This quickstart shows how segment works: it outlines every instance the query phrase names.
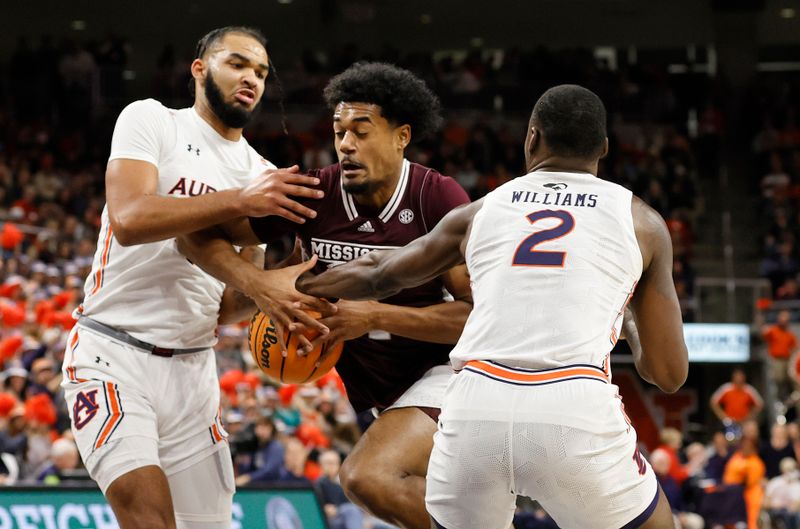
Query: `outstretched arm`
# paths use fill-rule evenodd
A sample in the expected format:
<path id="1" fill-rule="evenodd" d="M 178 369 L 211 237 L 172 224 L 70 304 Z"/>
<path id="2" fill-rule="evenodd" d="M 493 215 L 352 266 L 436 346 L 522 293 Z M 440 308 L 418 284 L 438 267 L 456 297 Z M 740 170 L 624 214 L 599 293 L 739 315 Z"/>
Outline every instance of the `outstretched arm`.
<path id="1" fill-rule="evenodd" d="M 316 310 L 322 313 L 335 312 L 335 307 L 323 300 L 302 294 L 295 289 L 295 282 L 298 276 L 313 267 L 316 262 L 315 257 L 304 263 L 275 270 L 263 270 L 263 259 L 260 267 L 238 253 L 233 247 L 233 243 L 250 245 L 259 243 L 246 218 L 224 224 L 177 238 L 178 249 L 192 262 L 233 289 L 251 298 L 260 309 L 270 314 L 278 329 L 281 346 L 285 350 L 282 331 L 285 327 L 293 331 L 295 319 L 325 335 L 330 330 L 295 304 Z"/>
<path id="2" fill-rule="evenodd" d="M 437 277 L 464 261 L 463 246 L 474 216 L 482 205 L 482 200 L 455 209 L 447 214 L 430 233 L 397 250 L 374 251 L 356 260 L 330 269 L 315 277 L 304 276 L 297 283 L 298 290 L 312 296 L 351 299 L 384 299 L 404 289 L 420 285 Z"/>

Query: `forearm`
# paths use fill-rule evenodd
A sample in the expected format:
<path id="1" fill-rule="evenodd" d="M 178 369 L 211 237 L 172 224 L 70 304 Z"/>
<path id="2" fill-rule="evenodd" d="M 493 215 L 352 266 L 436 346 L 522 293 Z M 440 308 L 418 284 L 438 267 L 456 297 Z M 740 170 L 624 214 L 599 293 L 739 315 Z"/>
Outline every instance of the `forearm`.
<path id="1" fill-rule="evenodd" d="M 379 304 L 374 316 L 374 328 L 411 339 L 435 343 L 455 344 L 460 337 L 472 307 L 470 303 L 458 300 L 419 308 L 384 304 Z"/>
<path id="2" fill-rule="evenodd" d="M 256 311 L 257 307 L 253 300 L 244 294 L 231 288 L 227 288 L 224 293 L 220 306 L 220 310 L 218 320 L 218 325 L 224 325 L 235 324 L 250 319 Z"/>
<path id="3" fill-rule="evenodd" d="M 642 378 L 649 383 L 654 384 L 652 376 L 646 360 L 642 353 L 642 347 L 638 332 L 633 315 L 629 308 L 626 308 L 623 323 L 623 337 L 627 342 L 631 351 L 634 360 L 634 364 L 637 371 Z"/>
<path id="4" fill-rule="evenodd" d="M 382 254 L 388 254 L 388 251 L 374 251 L 354 261 L 332 268 L 317 276 L 307 275 L 300 278 L 296 285 L 299 291 L 312 296 L 324 298 L 339 298 L 351 300 L 368 300 L 383 299 L 399 292 L 401 288 L 389 281 L 381 278 L 381 274 L 375 272 L 385 258 Z"/>
<path id="5" fill-rule="evenodd" d="M 239 189 L 232 189 L 186 198 L 150 195 L 141 196 L 131 201 L 121 203 L 109 208 L 109 214 L 114 235 L 121 245 L 125 246 L 159 241 L 200 230 L 229 220 L 242 215 L 238 199 Z"/>
<path id="6" fill-rule="evenodd" d="M 178 248 L 189 260 L 209 274 L 224 282 L 228 287 L 245 294 L 249 294 L 252 284 L 257 281 L 261 269 L 250 260 L 236 251 L 235 247 L 224 237 L 218 228 L 205 230 L 178 237 Z"/>

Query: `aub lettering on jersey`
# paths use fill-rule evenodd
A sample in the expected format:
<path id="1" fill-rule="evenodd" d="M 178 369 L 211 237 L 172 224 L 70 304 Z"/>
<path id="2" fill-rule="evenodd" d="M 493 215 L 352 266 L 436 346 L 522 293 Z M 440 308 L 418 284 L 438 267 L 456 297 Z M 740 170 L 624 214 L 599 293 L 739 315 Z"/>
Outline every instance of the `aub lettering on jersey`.
<path id="1" fill-rule="evenodd" d="M 317 255 L 320 260 L 328 264 L 328 266 L 333 266 L 347 262 L 360 257 L 372 251 L 399 248 L 396 246 L 382 246 L 358 244 L 315 238 L 311 238 L 311 247 L 312 253 Z"/>
<path id="2" fill-rule="evenodd" d="M 527 203 L 557 206 L 588 207 L 592 208 L 596 207 L 598 195 L 594 194 L 578 193 L 567 192 L 563 193 L 546 193 L 530 191 L 512 191 L 511 203 Z"/>
<path id="3" fill-rule="evenodd" d="M 175 185 L 170 190 L 167 194 L 170 195 L 195 196 L 218 191 L 217 189 L 205 183 L 192 179 L 188 179 L 185 177 L 181 177 Z"/>

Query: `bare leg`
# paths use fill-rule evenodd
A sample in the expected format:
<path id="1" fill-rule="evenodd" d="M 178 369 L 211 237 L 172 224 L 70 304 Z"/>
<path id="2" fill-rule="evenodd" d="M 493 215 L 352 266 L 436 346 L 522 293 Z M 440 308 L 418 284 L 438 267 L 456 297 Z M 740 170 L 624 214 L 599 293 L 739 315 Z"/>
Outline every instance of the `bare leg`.
<path id="1" fill-rule="evenodd" d="M 398 408 L 383 413 L 367 430 L 343 464 L 340 473 L 341 483 L 347 495 L 352 501 L 380 519 L 407 529 L 429 529 L 431 523 L 425 505 L 425 476 L 437 426 L 431 418 L 417 408 Z"/>
<path id="2" fill-rule="evenodd" d="M 176 525 L 170 491 L 165 473 L 158 467 L 153 465 L 138 468 L 121 476 L 112 482 L 106 492 L 106 497 L 113 510 L 121 529 L 175 529 Z"/>
<path id="3" fill-rule="evenodd" d="M 655 509 L 651 516 L 640 526 L 640 529 L 674 529 L 674 519 L 668 500 L 659 486 L 659 498 Z"/>

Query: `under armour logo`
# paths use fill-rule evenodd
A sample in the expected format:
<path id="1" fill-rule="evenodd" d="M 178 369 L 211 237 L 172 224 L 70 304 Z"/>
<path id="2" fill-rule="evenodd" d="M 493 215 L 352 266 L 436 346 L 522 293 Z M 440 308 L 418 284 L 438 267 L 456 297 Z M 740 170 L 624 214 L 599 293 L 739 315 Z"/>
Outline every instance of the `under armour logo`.
<path id="1" fill-rule="evenodd" d="M 108 367 L 111 365 L 106 361 L 102 360 L 99 356 L 96 356 L 96 358 L 95 363 L 98 364 L 103 363 Z"/>
<path id="2" fill-rule="evenodd" d="M 567 184 L 563 183 L 546 183 L 548 184 L 544 184 L 544 187 L 550 188 L 554 190 L 558 191 L 568 188 Z"/>
<path id="3" fill-rule="evenodd" d="M 198 157 L 200 152 L 199 148 L 193 148 L 192 144 L 187 144 L 187 152 L 191 152 L 193 149 Z"/>

